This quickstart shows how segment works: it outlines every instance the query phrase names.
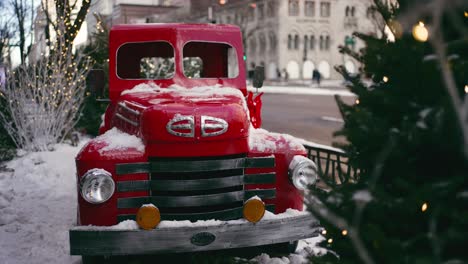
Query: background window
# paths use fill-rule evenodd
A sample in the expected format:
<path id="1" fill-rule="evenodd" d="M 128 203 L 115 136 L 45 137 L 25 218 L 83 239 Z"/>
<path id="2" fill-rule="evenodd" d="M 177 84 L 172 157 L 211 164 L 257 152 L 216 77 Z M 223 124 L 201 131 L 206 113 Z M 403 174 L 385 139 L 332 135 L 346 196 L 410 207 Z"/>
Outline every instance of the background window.
<path id="1" fill-rule="evenodd" d="M 309 17 L 315 16 L 315 1 L 305 1 L 305 16 L 311 16 Z"/>
<path id="2" fill-rule="evenodd" d="M 299 0 L 289 0 L 288 8 L 289 12 L 289 16 L 298 16 L 299 14 Z"/>
<path id="3" fill-rule="evenodd" d="M 172 46 L 166 42 L 145 42 L 143 43 L 128 43 L 124 44 L 118 49 L 117 58 L 117 75 L 123 79 L 168 79 L 173 77 L 174 73 L 174 52 Z"/>
<path id="4" fill-rule="evenodd" d="M 329 17 L 330 15 L 330 3 L 328 2 L 321 2 L 320 5 L 320 13 L 321 17 Z"/>

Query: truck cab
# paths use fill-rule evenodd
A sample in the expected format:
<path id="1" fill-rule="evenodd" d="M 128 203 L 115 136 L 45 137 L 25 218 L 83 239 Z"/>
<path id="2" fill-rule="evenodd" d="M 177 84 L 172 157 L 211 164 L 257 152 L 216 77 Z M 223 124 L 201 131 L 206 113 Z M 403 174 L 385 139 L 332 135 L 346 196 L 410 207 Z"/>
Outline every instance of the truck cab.
<path id="1" fill-rule="evenodd" d="M 254 246 L 277 243 L 287 243 L 316 235 L 318 222 L 303 210 L 303 194 L 317 179 L 317 169 L 314 163 L 305 157 L 306 152 L 301 143 L 291 136 L 268 132 L 260 128 L 260 96 L 247 91 L 241 32 L 238 27 L 230 25 L 196 24 L 146 24 L 114 26 L 111 31 L 109 45 L 109 102 L 100 131 L 100 135 L 85 145 L 76 158 L 78 203 L 77 226 L 70 230 L 70 246 L 72 255 L 95 256 L 130 255 L 213 250 Z M 182 220 L 187 225 L 167 224 Z M 202 224 L 214 220 L 216 224 Z"/>

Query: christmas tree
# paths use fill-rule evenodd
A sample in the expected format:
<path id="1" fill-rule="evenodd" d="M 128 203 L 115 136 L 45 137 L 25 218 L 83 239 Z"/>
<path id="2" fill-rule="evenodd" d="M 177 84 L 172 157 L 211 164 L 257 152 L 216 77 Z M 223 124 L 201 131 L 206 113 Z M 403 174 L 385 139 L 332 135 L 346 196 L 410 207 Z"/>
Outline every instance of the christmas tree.
<path id="1" fill-rule="evenodd" d="M 314 263 L 463 263 L 468 260 L 468 149 L 468 12 L 467 3 L 462 1 L 396 1 L 384 2 L 376 0 L 374 6 L 375 13 L 393 33 L 395 40 L 391 41 L 385 33 L 378 36 L 367 34 L 355 33 L 356 37 L 365 43 L 365 48 L 357 52 L 344 46 L 341 51 L 363 64 L 359 75 L 350 75 L 342 65 L 336 69 L 349 81 L 348 88 L 357 95 L 354 105 L 347 105 L 337 96 L 337 102 L 345 122 L 343 128 L 335 134 L 346 137 L 348 143 L 340 146 L 347 152 L 350 165 L 358 170 L 358 176 L 346 183 L 334 185 L 326 192 L 314 190 L 309 198 L 309 208 L 321 221 L 325 229 L 322 233 L 326 239 L 322 244 L 337 254 L 313 259 Z"/>

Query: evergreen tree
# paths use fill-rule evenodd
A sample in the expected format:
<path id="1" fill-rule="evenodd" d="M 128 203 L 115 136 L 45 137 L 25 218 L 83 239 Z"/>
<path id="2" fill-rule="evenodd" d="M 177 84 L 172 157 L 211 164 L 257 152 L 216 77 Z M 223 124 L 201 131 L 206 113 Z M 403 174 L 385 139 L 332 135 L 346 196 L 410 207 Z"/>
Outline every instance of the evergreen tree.
<path id="1" fill-rule="evenodd" d="M 109 56 L 108 51 L 108 42 L 109 30 L 103 22 L 103 18 L 96 15 L 97 24 L 96 31 L 92 34 L 91 41 L 84 49 L 83 52 L 91 57 L 95 63 L 94 62 L 93 69 L 103 69 L 107 77 L 109 72 L 108 67 L 108 60 Z M 103 99 L 101 98 L 97 98 L 93 95 L 88 87 L 87 87 L 85 100 L 82 112 L 80 116 L 80 119 L 76 126 L 77 129 L 82 130 L 88 134 L 95 136 L 98 134 L 100 125 L 102 121 L 102 116 L 104 113 L 107 106 L 105 103 L 96 101 L 96 99 Z M 104 91 L 108 91 L 108 84 L 106 84 Z"/>
<path id="2" fill-rule="evenodd" d="M 339 258 L 331 256 L 313 259 L 314 263 L 463 263 L 468 260 L 468 180 L 468 160 L 466 139 L 467 113 L 455 111 L 453 100 L 465 101 L 464 112 L 468 111 L 468 28 L 468 8 L 464 2 L 431 0 L 423 7 L 433 12 L 429 4 L 451 4 L 440 6 L 442 15 L 439 20 L 424 13 L 412 13 L 413 7 L 421 1 L 396 1 L 393 7 L 375 0 L 375 9 L 397 36 L 393 43 L 383 36 L 355 33 L 356 37 L 365 43 L 365 48 L 357 52 L 345 47 L 341 48 L 343 53 L 353 57 L 364 65 L 358 76 L 350 75 L 342 65 L 336 69 L 351 83 L 347 87 L 358 96 L 354 105 L 347 105 L 337 96 L 337 102 L 345 122 L 343 128 L 335 134 L 345 136 L 348 143 L 342 146 L 348 155 L 351 166 L 358 169 L 358 177 L 346 183 L 332 187 L 330 192 L 314 191 L 309 208 L 321 221 L 326 230 L 323 234 L 327 239 L 322 243 L 338 254 Z M 421 21 L 444 34 L 429 33 L 429 37 L 441 37 L 445 42 L 442 48 L 446 58 L 436 51 L 437 42 L 420 42 L 408 31 L 407 14 L 419 15 L 411 25 Z M 442 70 L 446 65 L 457 89 L 456 99 L 449 94 Z M 366 77 L 371 79 L 371 83 L 363 81 Z M 464 115 L 463 121 L 456 115 Z"/>

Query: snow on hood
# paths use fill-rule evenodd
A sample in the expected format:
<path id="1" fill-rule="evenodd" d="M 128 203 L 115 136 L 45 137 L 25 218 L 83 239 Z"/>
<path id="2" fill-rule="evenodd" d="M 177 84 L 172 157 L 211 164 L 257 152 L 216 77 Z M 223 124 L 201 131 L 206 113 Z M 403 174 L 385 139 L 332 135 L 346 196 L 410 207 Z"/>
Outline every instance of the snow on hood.
<path id="1" fill-rule="evenodd" d="M 147 83 L 142 83 L 137 85 L 132 89 L 123 91 L 122 95 L 128 94 L 141 93 L 156 93 L 160 94 L 169 93 L 173 96 L 182 98 L 187 100 L 196 102 L 201 101 L 222 100 L 223 97 L 230 96 L 236 97 L 240 99 L 246 112 L 249 118 L 249 113 L 246 101 L 244 96 L 242 92 L 238 89 L 230 87 L 224 87 L 218 84 L 211 86 L 200 86 L 189 88 L 184 87 L 176 84 L 172 85 L 167 88 L 162 88 L 153 82 L 149 82 Z"/>
<path id="2" fill-rule="evenodd" d="M 119 129 L 114 127 L 103 134 L 95 138 L 96 142 L 103 143 L 107 145 L 99 150 L 100 155 L 107 151 L 118 150 L 122 150 L 132 148 L 136 149 L 137 151 L 144 152 L 145 148 L 143 141 L 139 138 L 133 135 L 128 134 L 119 130 Z"/>
<path id="3" fill-rule="evenodd" d="M 299 151 L 306 151 L 302 143 L 299 139 L 287 134 L 282 134 L 271 132 L 261 128 L 257 129 L 251 126 L 249 132 L 249 146 L 252 151 L 265 152 L 274 152 L 281 148 L 287 147 L 292 150 Z"/>

